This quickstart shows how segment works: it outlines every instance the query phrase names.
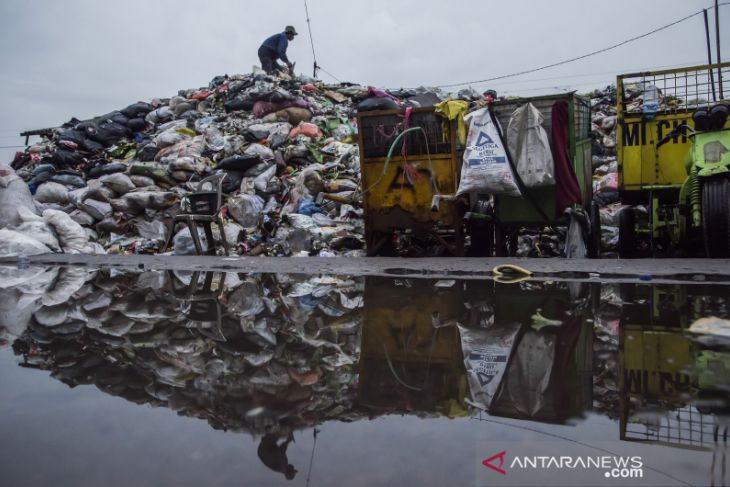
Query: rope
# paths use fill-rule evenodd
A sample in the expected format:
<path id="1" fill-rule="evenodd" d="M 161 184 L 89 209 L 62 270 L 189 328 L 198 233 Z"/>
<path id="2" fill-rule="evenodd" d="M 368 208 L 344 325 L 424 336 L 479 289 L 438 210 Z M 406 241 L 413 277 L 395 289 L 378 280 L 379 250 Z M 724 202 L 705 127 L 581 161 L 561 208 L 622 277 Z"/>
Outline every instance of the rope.
<path id="1" fill-rule="evenodd" d="M 319 70 L 323 72 L 331 77 L 337 81 L 337 82 L 342 83 L 342 81 L 335 76 L 330 73 L 318 65 L 317 68 Z"/>
<path id="2" fill-rule="evenodd" d="M 698 11 L 669 24 L 662 26 L 644 34 L 639 35 L 608 47 L 601 49 L 576 57 L 536 68 L 490 78 L 479 80 L 441 85 L 437 85 L 438 88 L 448 88 L 487 82 L 514 77 L 539 71 L 580 60 L 598 54 L 611 50 L 661 31 L 678 24 L 703 13 L 703 9 Z M 730 2 L 725 2 L 718 5 L 722 6 L 730 4 Z"/>
<path id="3" fill-rule="evenodd" d="M 306 481 L 306 485 L 309 486 L 311 475 L 313 465 L 313 461 L 316 448 L 317 440 L 317 436 L 320 430 L 319 430 L 315 427 L 313 430 L 313 438 L 314 436 L 313 446 L 310 458 L 309 467 Z"/>
<path id="4" fill-rule="evenodd" d="M 431 181 L 435 191 L 440 195 L 440 191 L 433 175 L 433 169 L 429 145 L 428 137 L 422 126 L 417 126 L 405 130 L 398 135 L 391 145 L 385 161 L 384 163 L 383 170 L 377 180 L 367 188 L 362 191 L 360 195 L 364 195 L 368 192 L 380 182 L 386 173 L 395 148 L 399 140 L 407 133 L 420 130 L 424 137 L 426 142 L 427 155 L 429 166 L 432 176 Z"/>
<path id="5" fill-rule="evenodd" d="M 522 267 L 511 264 L 503 264 L 495 266 L 492 270 L 492 274 L 494 275 L 494 281 L 505 284 L 512 284 L 528 280 L 532 277 L 532 272 Z M 504 270 L 510 271 L 509 274 L 516 273 L 523 275 L 516 277 L 506 277 L 503 271 Z"/>
<path id="6" fill-rule="evenodd" d="M 313 76 L 315 79 L 317 75 L 317 71 L 319 67 L 317 63 L 312 34 L 311 28 L 311 24 L 309 16 L 308 9 L 307 0 L 304 0 L 305 12 L 307 24 L 313 56 Z"/>

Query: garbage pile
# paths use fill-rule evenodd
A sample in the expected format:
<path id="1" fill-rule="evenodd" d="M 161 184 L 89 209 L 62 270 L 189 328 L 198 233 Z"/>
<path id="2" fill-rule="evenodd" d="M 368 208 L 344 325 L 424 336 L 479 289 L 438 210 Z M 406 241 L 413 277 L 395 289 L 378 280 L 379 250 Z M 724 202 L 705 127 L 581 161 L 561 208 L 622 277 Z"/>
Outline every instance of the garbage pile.
<path id="1" fill-rule="evenodd" d="M 223 230 L 239 255 L 361 255 L 363 246 L 361 210 L 351 203 L 359 182 L 359 160 L 353 120 L 354 102 L 369 97 L 367 88 L 345 84 L 330 86 L 309 78 L 273 78 L 258 70 L 249 75 L 217 76 L 204 88 L 183 90 L 171 98 L 136 103 L 90 120 L 71 120 L 25 152 L 17 154 L 10 167 L 3 166 L 1 177 L 26 183 L 28 191 L 19 187 L 11 198 L 29 211 L 4 215 L 0 227 L 7 227 L 16 244 L 12 250 L 26 248 L 28 254 L 55 251 L 126 253 L 159 253 L 174 215 L 188 212 L 187 195 L 199 191 L 217 191 L 217 187 L 199 187 L 199 181 L 212 174 L 224 176 L 221 190 L 226 202 L 212 211 L 221 213 L 225 227 L 212 232 L 217 240 Z M 189 229 L 176 231 L 173 241 L 175 254 L 195 253 Z M 64 231 L 78 237 L 76 246 L 52 237 Z"/>
<path id="2" fill-rule="evenodd" d="M 619 201 L 618 186 L 618 164 L 616 154 L 617 111 L 616 107 L 617 99 L 615 86 L 609 86 L 602 90 L 596 90 L 592 93 L 591 100 L 593 191 L 593 198 L 600 207 L 602 251 L 611 253 L 617 251 L 618 239 L 618 215 L 623 206 Z"/>
<path id="3" fill-rule="evenodd" d="M 153 254 L 161 252 L 169 236 L 174 254 L 195 254 L 194 239 L 186 225 L 172 226 L 175 216 L 191 212 L 195 192 L 214 196 L 219 189 L 223 202 L 209 211 L 221 216 L 208 236 L 198 227 L 200 242 L 209 253 L 221 252 L 222 234 L 232 245 L 232 255 L 303 256 L 363 256 L 365 243 L 355 111 L 400 107 L 398 97 L 407 101 L 403 107 L 437 103 L 448 95 L 424 89 L 387 92 L 346 83 L 331 86 L 310 78 L 271 77 L 256 69 L 252 74 L 214 77 L 206 88 L 181 90 L 174 97 L 137 103 L 86 121 L 74 119 L 48 133 L 40 143 L 17 155 L 10 166 L 0 165 L 0 255 L 30 255 L 49 252 Z M 618 237 L 617 220 L 619 209 L 617 186 L 615 88 L 609 87 L 592 93 L 594 198 L 601 206 L 603 251 L 615 251 Z M 561 256 L 564 252 L 567 228 L 521 229 L 515 251 L 518 256 Z M 410 240 L 402 245 L 404 255 L 441 255 L 425 247 L 439 245 L 428 241 L 422 248 Z M 473 90 L 463 90 L 454 96 L 468 102 L 470 111 L 484 106 L 484 97 Z M 200 183 L 213 174 L 223 178 L 220 186 Z"/>
<path id="4" fill-rule="evenodd" d="M 15 285 L 6 289 L 17 299 L 15 308 L 2 307 L 3 319 L 11 312 L 14 324 L 27 327 L 11 345 L 24 366 L 52 371 L 54 377 L 71 386 L 90 383 L 107 393 L 138 403 L 171 408 L 180 414 L 207 420 L 214 428 L 249 432 L 255 435 L 292 431 L 333 418 L 342 419 L 353 413 L 361 337 L 362 282 L 343 278 L 297 278 L 283 275 L 245 276 L 241 279 L 235 274 L 147 272 L 111 275 L 76 267 L 11 273 L 6 276 Z"/>

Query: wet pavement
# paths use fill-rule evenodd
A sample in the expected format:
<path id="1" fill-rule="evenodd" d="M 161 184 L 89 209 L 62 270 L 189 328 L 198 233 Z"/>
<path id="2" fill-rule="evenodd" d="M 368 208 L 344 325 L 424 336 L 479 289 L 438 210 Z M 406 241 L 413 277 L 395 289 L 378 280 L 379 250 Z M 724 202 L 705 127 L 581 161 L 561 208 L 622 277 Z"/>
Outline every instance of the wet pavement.
<path id="1" fill-rule="evenodd" d="M 726 340 L 687 331 L 698 319 L 710 316 L 728 319 L 729 286 L 706 283 L 619 283 L 534 279 L 504 285 L 485 278 L 362 275 L 130 269 L 117 268 L 0 266 L 0 462 L 4 485 L 507 485 L 727 485 L 727 435 L 730 422 L 730 347 Z M 532 467 L 528 463 L 542 456 L 558 463 Z M 589 463 L 631 461 L 614 472 L 611 466 Z"/>

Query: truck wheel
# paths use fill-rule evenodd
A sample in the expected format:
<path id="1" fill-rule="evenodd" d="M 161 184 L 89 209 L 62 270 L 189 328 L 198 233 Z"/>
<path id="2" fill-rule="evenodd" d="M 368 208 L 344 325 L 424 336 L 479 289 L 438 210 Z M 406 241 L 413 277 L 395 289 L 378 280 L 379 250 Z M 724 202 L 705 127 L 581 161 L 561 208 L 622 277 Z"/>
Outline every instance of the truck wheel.
<path id="1" fill-rule="evenodd" d="M 702 221 L 703 237 L 706 255 L 710 258 L 726 258 L 730 256 L 730 181 L 726 178 L 705 181 L 702 186 Z"/>
<path id="2" fill-rule="evenodd" d="M 590 231 L 588 243 L 588 254 L 589 258 L 599 258 L 601 251 L 601 233 L 600 210 L 599 206 L 596 201 L 591 202 L 589 218 L 590 218 Z"/>
<path id="3" fill-rule="evenodd" d="M 636 249 L 636 235 L 635 222 L 636 216 L 634 210 L 630 208 L 625 208 L 619 212 L 619 235 L 618 250 L 620 258 L 631 258 L 635 257 Z"/>

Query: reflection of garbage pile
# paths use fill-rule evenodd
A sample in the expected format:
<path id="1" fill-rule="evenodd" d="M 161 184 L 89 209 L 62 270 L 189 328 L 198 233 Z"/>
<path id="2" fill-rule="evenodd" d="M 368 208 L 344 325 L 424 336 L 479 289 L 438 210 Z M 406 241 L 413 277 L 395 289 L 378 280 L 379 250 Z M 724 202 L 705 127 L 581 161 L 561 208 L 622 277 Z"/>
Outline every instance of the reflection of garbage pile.
<path id="1" fill-rule="evenodd" d="M 362 284 L 352 280 L 332 278 L 300 279 L 282 276 L 239 277 L 186 274 L 173 277 L 159 272 L 113 276 L 100 272 L 84 284 L 87 271 L 83 269 L 79 284 L 61 299 L 40 298 L 27 315 L 27 329 L 13 344 L 14 353 L 23 357 L 22 365 L 52 371 L 53 376 L 69 385 L 93 384 L 105 392 L 136 402 L 168 407 L 183 415 L 206 419 L 214 428 L 285 436 L 292 431 L 331 418 L 341 418 L 354 401 L 355 365 L 359 359 L 360 333 L 359 309 L 362 305 Z"/>
<path id="2" fill-rule="evenodd" d="M 623 303 L 620 297 L 619 285 L 601 284 L 600 300 L 598 306 L 594 311 L 594 360 L 593 367 L 594 371 L 593 382 L 593 408 L 613 418 L 617 416 L 619 401 L 619 378 L 618 374 L 620 317 Z"/>

